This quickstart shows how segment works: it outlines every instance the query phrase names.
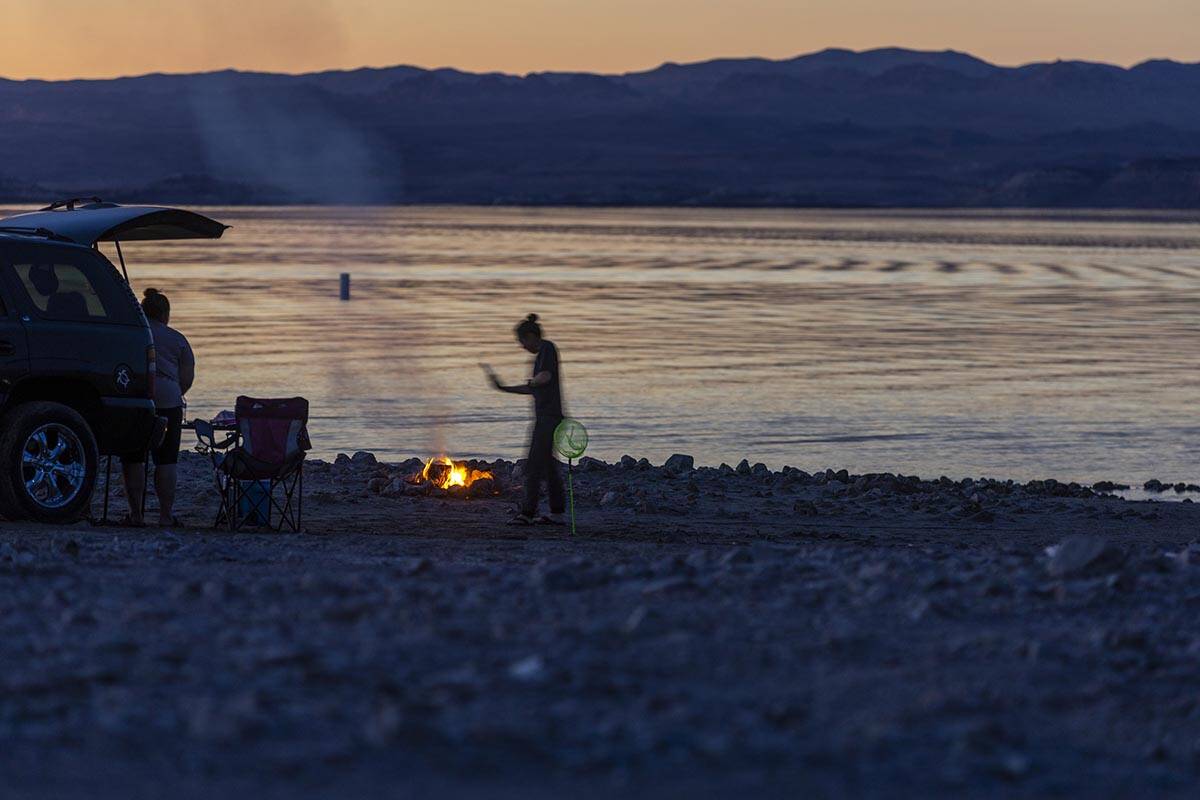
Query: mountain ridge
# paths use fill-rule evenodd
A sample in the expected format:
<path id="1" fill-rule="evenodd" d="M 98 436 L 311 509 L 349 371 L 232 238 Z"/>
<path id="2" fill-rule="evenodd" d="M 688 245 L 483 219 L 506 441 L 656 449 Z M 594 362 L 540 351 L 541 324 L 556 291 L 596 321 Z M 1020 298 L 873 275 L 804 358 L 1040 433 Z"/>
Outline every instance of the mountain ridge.
<path id="1" fill-rule="evenodd" d="M 403 65 L 289 74 L 231 70 L 62 81 L 0 80 L 0 151 L 11 155 L 0 164 L 0 195 L 14 201 L 31 192 L 105 194 L 117 199 L 169 192 L 173 201 L 237 202 L 452 203 L 760 205 L 1003 205 L 1041 200 L 1052 205 L 1114 204 L 1200 207 L 1200 186 L 1188 159 L 1200 157 L 1200 64 L 1153 58 L 1128 67 L 1084 61 L 1054 61 L 1001 67 L 964 52 L 880 48 L 864 51 L 831 48 L 786 59 L 722 58 L 617 74 L 544 71 L 519 75 Z M 1108 176 L 1104 193 L 1082 179 L 1060 180 L 1067 175 Z M 1149 160 L 1165 165 L 1152 170 L 1133 166 Z"/>

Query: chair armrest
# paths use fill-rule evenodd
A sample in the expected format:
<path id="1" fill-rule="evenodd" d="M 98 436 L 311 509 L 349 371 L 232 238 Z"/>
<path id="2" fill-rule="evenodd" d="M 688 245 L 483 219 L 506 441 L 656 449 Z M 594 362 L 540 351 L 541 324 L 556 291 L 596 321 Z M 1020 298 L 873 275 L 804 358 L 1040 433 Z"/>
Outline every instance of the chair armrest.
<path id="1" fill-rule="evenodd" d="M 194 429 L 198 442 L 201 447 L 213 450 L 224 450 L 237 441 L 238 437 L 237 432 L 233 433 L 221 442 L 217 442 L 215 438 L 215 428 L 209 423 L 197 420 L 194 424 Z"/>

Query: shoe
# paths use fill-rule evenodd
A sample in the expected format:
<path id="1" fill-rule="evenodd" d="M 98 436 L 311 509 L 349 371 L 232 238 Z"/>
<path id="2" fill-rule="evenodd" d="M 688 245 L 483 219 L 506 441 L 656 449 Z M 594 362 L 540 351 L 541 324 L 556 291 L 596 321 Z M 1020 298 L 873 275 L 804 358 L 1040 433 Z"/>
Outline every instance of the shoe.
<path id="1" fill-rule="evenodd" d="M 535 519 L 529 516 L 522 514 L 517 514 L 509 520 L 510 521 L 506 524 L 518 526 L 525 526 L 534 525 Z"/>

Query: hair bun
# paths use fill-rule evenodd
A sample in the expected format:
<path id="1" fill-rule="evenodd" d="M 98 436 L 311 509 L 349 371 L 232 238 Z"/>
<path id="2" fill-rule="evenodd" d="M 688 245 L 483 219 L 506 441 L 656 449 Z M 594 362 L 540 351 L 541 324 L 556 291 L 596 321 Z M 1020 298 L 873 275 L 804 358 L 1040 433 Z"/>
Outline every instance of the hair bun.
<path id="1" fill-rule="evenodd" d="M 155 288 L 151 287 L 144 290 L 144 297 L 150 297 L 161 293 Z"/>
<path id="2" fill-rule="evenodd" d="M 536 323 L 538 319 L 538 315 L 536 313 L 532 313 L 527 316 L 526 320 L 532 323 Z"/>

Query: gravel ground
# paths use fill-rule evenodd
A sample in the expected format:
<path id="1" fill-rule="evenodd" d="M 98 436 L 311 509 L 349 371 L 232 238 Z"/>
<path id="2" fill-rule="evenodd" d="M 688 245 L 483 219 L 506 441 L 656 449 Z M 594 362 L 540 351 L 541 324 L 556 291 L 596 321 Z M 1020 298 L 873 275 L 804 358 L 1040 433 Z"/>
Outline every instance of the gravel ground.
<path id="1" fill-rule="evenodd" d="M 663 469 L 630 458 L 623 467 L 586 462 L 576 474 L 581 529 L 506 527 L 517 465 L 493 464 L 501 496 L 478 499 L 418 495 L 403 481 L 414 465 L 383 465 L 362 454 L 308 470 L 305 534 L 220 534 L 202 528 L 213 503 L 200 457 L 183 460 L 182 510 L 196 526 L 177 530 L 3 525 L 0 530 L 0 757 L 7 797 L 346 797 L 777 796 L 1194 796 L 1200 763 L 1200 506 L 1194 503 L 1130 502 L 1055 482 L 939 481 L 751 467 L 693 470 L 684 458 Z"/>

